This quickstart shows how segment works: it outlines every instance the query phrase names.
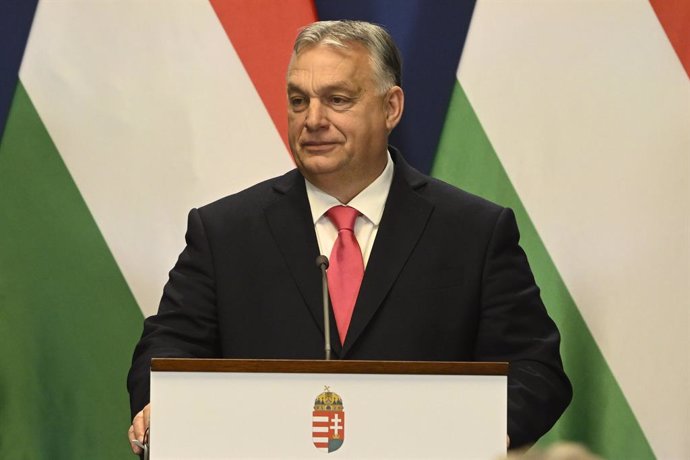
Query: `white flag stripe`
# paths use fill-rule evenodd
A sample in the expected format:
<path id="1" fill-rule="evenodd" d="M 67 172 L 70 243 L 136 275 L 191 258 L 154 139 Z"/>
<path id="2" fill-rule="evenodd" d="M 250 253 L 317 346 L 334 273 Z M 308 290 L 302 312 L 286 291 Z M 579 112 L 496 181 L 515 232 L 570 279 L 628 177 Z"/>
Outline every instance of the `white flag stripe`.
<path id="1" fill-rule="evenodd" d="M 327 426 L 313 426 L 313 432 L 316 436 L 316 433 L 328 433 L 329 431 L 329 427 Z"/>
<path id="2" fill-rule="evenodd" d="M 187 211 L 293 167 L 288 153 L 208 0 L 178 0 L 97 2 L 83 1 L 39 2 L 20 77 L 105 238 L 134 295 L 146 315 L 155 311 L 169 270 L 183 246 Z"/>
<path id="3" fill-rule="evenodd" d="M 567 2 L 497 1 L 480 0 L 476 5 L 458 76 L 478 117 L 518 193 L 658 457 L 681 458 L 690 452 L 690 402 L 689 331 L 690 227 L 689 159 L 690 145 L 690 83 L 648 1 L 602 2 L 576 1 Z"/>
<path id="4" fill-rule="evenodd" d="M 313 416 L 312 419 L 313 422 L 327 422 L 329 421 L 329 417 L 327 416 Z"/>

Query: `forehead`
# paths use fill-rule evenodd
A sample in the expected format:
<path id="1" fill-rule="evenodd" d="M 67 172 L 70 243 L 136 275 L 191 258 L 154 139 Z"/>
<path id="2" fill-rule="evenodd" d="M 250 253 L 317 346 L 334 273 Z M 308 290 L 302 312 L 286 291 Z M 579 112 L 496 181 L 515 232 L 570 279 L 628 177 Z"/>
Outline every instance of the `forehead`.
<path id="1" fill-rule="evenodd" d="M 313 84 L 321 82 L 338 81 L 362 84 L 366 80 L 372 80 L 373 74 L 369 51 L 362 45 L 357 43 L 348 43 L 348 47 L 341 47 L 325 44 L 318 44 L 302 50 L 298 54 L 293 55 L 288 68 L 287 77 L 289 86 L 302 83 L 306 80 Z"/>

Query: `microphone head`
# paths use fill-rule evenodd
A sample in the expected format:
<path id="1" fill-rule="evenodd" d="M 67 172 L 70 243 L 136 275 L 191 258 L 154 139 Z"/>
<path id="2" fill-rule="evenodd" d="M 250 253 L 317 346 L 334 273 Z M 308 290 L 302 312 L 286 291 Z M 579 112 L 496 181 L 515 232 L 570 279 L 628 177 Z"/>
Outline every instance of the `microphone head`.
<path id="1" fill-rule="evenodd" d="M 327 269 L 329 266 L 329 262 L 328 258 L 324 255 L 319 255 L 316 259 L 316 265 L 319 269 L 324 268 L 322 269 Z"/>

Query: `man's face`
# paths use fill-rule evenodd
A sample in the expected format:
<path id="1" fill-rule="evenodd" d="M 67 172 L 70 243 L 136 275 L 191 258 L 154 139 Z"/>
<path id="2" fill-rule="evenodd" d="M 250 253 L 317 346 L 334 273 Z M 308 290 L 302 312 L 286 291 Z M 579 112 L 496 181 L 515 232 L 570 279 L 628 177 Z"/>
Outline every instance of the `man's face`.
<path id="1" fill-rule="evenodd" d="M 363 188 L 374 180 L 382 171 L 387 161 L 386 152 L 388 134 L 399 121 L 402 110 L 402 91 L 398 86 L 381 95 L 378 90 L 368 51 L 358 43 L 347 49 L 325 45 L 315 45 L 294 56 L 288 70 L 288 130 L 290 147 L 297 166 L 308 180 L 327 191 L 342 184 L 361 183 Z"/>

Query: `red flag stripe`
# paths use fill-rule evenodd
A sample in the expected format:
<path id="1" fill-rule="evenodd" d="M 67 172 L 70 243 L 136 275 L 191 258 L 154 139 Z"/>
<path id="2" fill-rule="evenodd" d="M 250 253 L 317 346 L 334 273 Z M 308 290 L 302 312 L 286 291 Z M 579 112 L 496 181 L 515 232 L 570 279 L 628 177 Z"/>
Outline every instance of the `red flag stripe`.
<path id="1" fill-rule="evenodd" d="M 650 0 L 651 5 L 660 21 L 685 70 L 690 78 L 690 32 L 688 28 L 690 27 L 690 3 L 686 0 Z"/>
<path id="2" fill-rule="evenodd" d="M 283 0 L 279 2 L 272 0 L 209 0 L 233 46 L 241 60 L 286 146 L 288 146 L 287 135 L 287 105 L 285 75 L 291 54 L 291 47 L 298 30 L 305 25 L 316 20 L 316 12 L 313 0 Z"/>

